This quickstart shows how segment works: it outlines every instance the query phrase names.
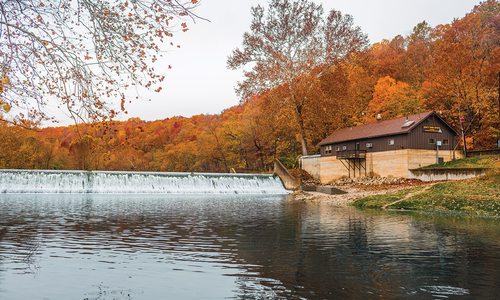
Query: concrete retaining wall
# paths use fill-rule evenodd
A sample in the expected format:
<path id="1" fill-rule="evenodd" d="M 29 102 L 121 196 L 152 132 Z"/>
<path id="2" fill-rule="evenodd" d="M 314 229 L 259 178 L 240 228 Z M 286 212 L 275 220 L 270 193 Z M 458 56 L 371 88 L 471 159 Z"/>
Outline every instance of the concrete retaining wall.
<path id="1" fill-rule="evenodd" d="M 481 168 L 431 168 L 427 169 L 417 169 L 409 170 L 409 178 L 416 179 L 424 181 L 431 181 L 454 180 L 460 180 L 472 178 L 481 176 L 485 175 L 487 169 Z"/>
<path id="2" fill-rule="evenodd" d="M 278 176 L 281 180 L 285 189 L 290 190 L 296 190 L 300 187 L 301 183 L 300 180 L 291 175 L 281 162 L 277 160 L 275 160 L 274 165 L 274 174 Z"/>
<path id="3" fill-rule="evenodd" d="M 401 149 L 399 150 L 387 151 L 367 153 L 366 160 L 366 172 L 368 176 L 373 175 L 377 175 L 385 177 L 390 176 L 407 178 L 414 175 L 409 175 L 409 170 L 431 165 L 436 163 L 436 150 Z M 349 172 L 342 162 L 334 156 L 310 156 L 301 158 L 301 167 L 324 184 L 343 177 L 349 176 Z M 454 155 L 453 151 L 447 150 L 439 151 L 439 157 L 448 162 L 454 158 L 461 158 L 462 154 L 458 151 Z"/>

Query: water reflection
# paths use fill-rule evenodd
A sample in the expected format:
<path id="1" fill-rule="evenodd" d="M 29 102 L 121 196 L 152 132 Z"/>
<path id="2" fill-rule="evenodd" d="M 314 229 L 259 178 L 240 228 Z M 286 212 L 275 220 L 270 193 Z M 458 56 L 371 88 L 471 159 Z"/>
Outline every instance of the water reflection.
<path id="1" fill-rule="evenodd" d="M 495 298 L 499 290 L 495 284 L 500 281 L 500 223 L 496 220 L 360 211 L 350 208 L 335 208 L 319 204 L 308 204 L 285 201 L 282 196 L 242 196 L 202 197 L 198 196 L 38 195 L 0 195 L 0 299 L 190 299 L 253 298 L 321 299 L 330 298 L 383 299 L 446 297 L 472 298 Z"/>

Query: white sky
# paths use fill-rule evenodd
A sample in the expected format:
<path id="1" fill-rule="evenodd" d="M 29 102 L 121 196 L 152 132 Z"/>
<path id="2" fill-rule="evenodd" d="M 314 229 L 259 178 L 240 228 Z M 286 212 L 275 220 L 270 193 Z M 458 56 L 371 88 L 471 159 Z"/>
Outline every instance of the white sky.
<path id="1" fill-rule="evenodd" d="M 249 29 L 251 17 L 249 8 L 257 4 L 266 5 L 267 1 L 263 0 L 202 0 L 196 13 L 212 22 L 199 21 L 195 24 L 190 24 L 190 30 L 185 33 L 179 33 L 174 36 L 174 42 L 180 44 L 181 48 L 166 54 L 164 60 L 159 61 L 156 68 L 167 71 L 162 93 L 151 93 L 140 89 L 140 95 L 143 99 L 127 105 L 129 113 L 119 119 L 125 119 L 136 117 L 146 120 L 162 119 L 176 115 L 189 116 L 205 113 L 217 113 L 240 102 L 233 89 L 242 76 L 242 71 L 233 71 L 226 68 L 227 57 L 233 49 L 240 46 L 243 33 Z M 432 26 L 450 22 L 455 18 L 460 18 L 470 11 L 480 0 L 314 0 L 323 4 L 325 12 L 333 8 L 352 15 L 356 24 L 368 35 L 372 43 L 391 38 L 398 34 L 407 35 L 417 23 L 425 20 Z M 69 124 L 60 113 L 62 124 Z M 172 70 L 166 70 L 170 63 Z"/>

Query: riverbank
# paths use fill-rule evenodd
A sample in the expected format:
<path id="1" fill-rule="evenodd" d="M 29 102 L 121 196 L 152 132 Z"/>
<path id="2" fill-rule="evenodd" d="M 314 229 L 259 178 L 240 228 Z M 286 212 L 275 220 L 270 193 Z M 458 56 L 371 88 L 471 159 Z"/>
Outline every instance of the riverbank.
<path id="1" fill-rule="evenodd" d="M 478 178 L 468 180 L 436 183 L 425 186 L 401 190 L 396 192 L 373 195 L 362 197 L 352 203 L 353 206 L 360 208 L 395 209 L 413 210 L 433 212 L 449 212 L 480 216 L 489 216 L 500 217 L 500 175 Z"/>
<path id="2" fill-rule="evenodd" d="M 335 205 L 350 205 L 364 209 L 409 210 L 445 213 L 455 213 L 476 216 L 500 217 L 500 157 L 496 156 L 464 159 L 441 165 L 436 165 L 432 167 L 485 167 L 490 169 L 485 176 L 467 180 L 426 183 L 401 179 L 370 179 L 353 181 L 348 179 L 336 183 L 337 187 L 349 193 L 344 195 L 330 195 L 308 192 L 295 193 L 294 198 L 299 201 L 316 202 L 320 201 Z"/>
<path id="3" fill-rule="evenodd" d="M 409 180 L 397 178 L 366 178 L 357 180 L 343 179 L 333 183 L 334 186 L 348 193 L 345 194 L 331 195 L 318 192 L 295 191 L 292 198 L 293 201 L 312 202 L 321 202 L 336 206 L 344 206 L 353 204 L 357 200 L 367 197 L 371 197 L 391 193 L 397 193 L 410 187 L 425 186 L 430 184 L 414 180 Z"/>
<path id="4" fill-rule="evenodd" d="M 452 161 L 438 165 L 429 166 L 435 168 L 488 168 L 487 174 L 482 177 L 459 181 L 440 182 L 414 188 L 404 189 L 396 192 L 377 195 L 372 195 L 360 198 L 352 203 L 352 205 L 361 208 L 393 209 L 416 210 L 421 211 L 436 212 L 457 213 L 478 216 L 487 216 L 500 217 L 500 156 L 483 156 Z"/>

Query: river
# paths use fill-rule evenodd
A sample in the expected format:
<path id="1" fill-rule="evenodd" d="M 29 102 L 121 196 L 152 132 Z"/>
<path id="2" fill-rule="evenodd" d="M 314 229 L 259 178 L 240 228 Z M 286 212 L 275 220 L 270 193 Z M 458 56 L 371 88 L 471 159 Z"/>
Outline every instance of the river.
<path id="1" fill-rule="evenodd" d="M 0 194 L 0 299 L 221 299 L 225 298 L 252 299 L 495 299 L 500 293 L 500 220 L 392 212 L 361 211 L 354 208 L 288 201 L 286 195 L 66 195 Z"/>

